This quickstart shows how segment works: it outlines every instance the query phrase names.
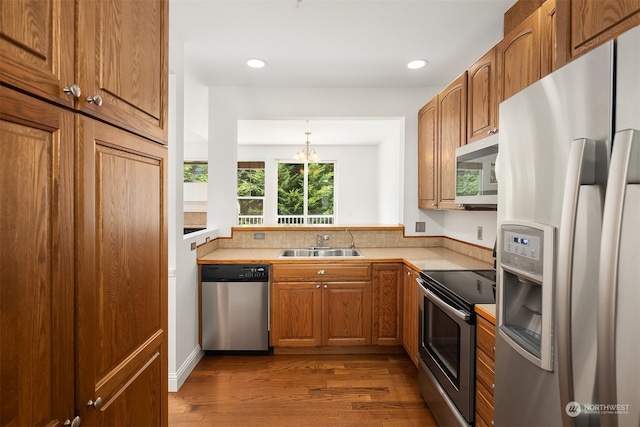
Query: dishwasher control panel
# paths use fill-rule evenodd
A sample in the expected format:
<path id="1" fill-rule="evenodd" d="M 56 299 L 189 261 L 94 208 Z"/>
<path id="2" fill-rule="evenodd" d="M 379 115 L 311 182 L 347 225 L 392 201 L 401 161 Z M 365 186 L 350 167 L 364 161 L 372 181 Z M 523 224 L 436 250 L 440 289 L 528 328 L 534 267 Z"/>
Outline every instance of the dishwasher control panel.
<path id="1" fill-rule="evenodd" d="M 269 280 L 269 264 L 204 264 L 201 269 L 201 282 L 241 282 L 245 281 L 258 282 L 265 282 Z"/>

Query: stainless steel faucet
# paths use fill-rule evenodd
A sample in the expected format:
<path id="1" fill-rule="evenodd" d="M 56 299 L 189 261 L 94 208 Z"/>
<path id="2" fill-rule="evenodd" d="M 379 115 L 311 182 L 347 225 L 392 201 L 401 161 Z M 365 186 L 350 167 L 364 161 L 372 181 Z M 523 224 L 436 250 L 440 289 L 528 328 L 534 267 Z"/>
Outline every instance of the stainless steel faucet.
<path id="1" fill-rule="evenodd" d="M 316 235 L 317 239 L 317 247 L 324 247 L 324 243 L 330 239 L 330 236 L 328 235 L 320 235 L 318 234 Z"/>
<path id="2" fill-rule="evenodd" d="M 348 231 L 349 235 L 350 233 L 351 239 L 350 249 L 355 249 L 355 243 L 353 235 L 351 232 L 347 227 L 345 230 L 345 235 Z"/>

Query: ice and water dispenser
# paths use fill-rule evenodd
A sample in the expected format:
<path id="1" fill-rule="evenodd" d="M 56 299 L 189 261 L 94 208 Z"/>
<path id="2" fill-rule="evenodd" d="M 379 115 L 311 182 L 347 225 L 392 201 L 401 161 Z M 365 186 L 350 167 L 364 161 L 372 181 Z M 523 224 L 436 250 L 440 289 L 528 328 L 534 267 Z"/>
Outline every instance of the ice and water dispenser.
<path id="1" fill-rule="evenodd" d="M 554 249 L 555 227 L 531 222 L 506 221 L 501 223 L 500 230 L 499 285 L 499 333 L 511 347 L 532 363 L 548 371 L 553 371 L 553 343 Z"/>

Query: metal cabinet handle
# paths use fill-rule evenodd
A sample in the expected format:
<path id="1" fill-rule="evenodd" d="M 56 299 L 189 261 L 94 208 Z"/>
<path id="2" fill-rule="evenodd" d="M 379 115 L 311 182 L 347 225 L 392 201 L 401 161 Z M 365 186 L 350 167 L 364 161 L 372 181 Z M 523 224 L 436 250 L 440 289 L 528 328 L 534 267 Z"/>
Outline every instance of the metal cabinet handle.
<path id="1" fill-rule="evenodd" d="M 320 287 L 319 283 L 317 286 L 316 284 L 316 288 L 319 289 Z"/>
<path id="2" fill-rule="evenodd" d="M 317 274 L 320 275 L 326 275 L 326 271 L 324 270 L 319 270 Z"/>
<path id="3" fill-rule="evenodd" d="M 73 421 L 68 419 L 65 421 L 63 425 L 66 427 L 79 427 L 81 424 L 81 420 L 79 416 L 76 416 L 73 420 Z"/>
<path id="4" fill-rule="evenodd" d="M 328 285 L 325 284 L 324 287 L 325 289 L 328 288 Z"/>
<path id="5" fill-rule="evenodd" d="M 87 102 L 90 103 L 95 103 L 95 105 L 99 107 L 102 106 L 103 102 L 103 100 L 100 95 L 96 94 L 91 97 L 87 97 Z"/>
<path id="6" fill-rule="evenodd" d="M 72 84 L 71 86 L 63 88 L 63 92 L 68 95 L 70 94 L 74 96 L 75 98 L 79 98 L 81 94 L 81 90 L 79 86 L 76 84 Z"/>
<path id="7" fill-rule="evenodd" d="M 487 134 L 490 135 L 496 134 L 498 133 L 498 129 L 497 128 L 493 128 L 493 129 L 487 131 Z"/>
<path id="8" fill-rule="evenodd" d="M 86 406 L 92 407 L 97 410 L 98 410 L 102 407 L 103 401 L 101 397 L 97 397 L 95 401 L 91 400 L 90 399 Z"/>

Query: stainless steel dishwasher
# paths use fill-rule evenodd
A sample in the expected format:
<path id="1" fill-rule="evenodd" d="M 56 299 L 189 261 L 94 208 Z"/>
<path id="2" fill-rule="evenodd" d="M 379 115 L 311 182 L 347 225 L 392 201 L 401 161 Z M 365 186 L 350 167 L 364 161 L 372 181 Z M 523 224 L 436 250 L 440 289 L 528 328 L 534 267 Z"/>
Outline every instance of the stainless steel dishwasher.
<path id="1" fill-rule="evenodd" d="M 269 264 L 209 264 L 201 266 L 202 298 L 202 340 L 203 350 L 208 351 L 269 352 Z"/>

